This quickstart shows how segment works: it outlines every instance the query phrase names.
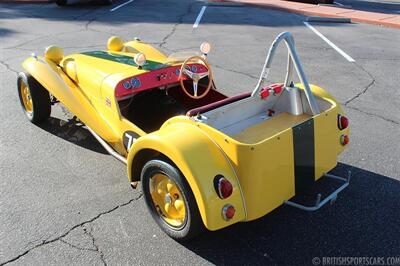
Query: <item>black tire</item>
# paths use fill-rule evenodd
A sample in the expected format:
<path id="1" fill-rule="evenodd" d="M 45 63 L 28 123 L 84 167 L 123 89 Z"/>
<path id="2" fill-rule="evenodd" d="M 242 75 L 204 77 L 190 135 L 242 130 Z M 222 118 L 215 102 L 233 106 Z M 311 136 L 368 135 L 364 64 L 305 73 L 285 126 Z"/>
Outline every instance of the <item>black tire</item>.
<path id="1" fill-rule="evenodd" d="M 18 75 L 17 84 L 18 93 L 21 105 L 23 110 L 27 117 L 32 123 L 37 124 L 41 123 L 49 118 L 51 113 L 51 103 L 50 96 L 47 90 L 37 81 L 30 75 L 21 71 Z M 27 110 L 24 104 L 23 97 L 21 90 L 22 83 L 24 83 L 29 91 L 32 102 L 32 110 L 30 111 Z"/>
<path id="2" fill-rule="evenodd" d="M 65 6 L 67 4 L 68 0 L 56 0 L 56 4 L 60 6 Z"/>
<path id="3" fill-rule="evenodd" d="M 113 4 L 113 0 L 102 0 L 102 3 L 105 5 L 109 5 Z"/>
<path id="4" fill-rule="evenodd" d="M 151 160 L 145 164 L 142 170 L 141 179 L 142 189 L 146 204 L 153 218 L 163 231 L 172 238 L 178 241 L 186 241 L 200 234 L 205 228 L 202 221 L 195 198 L 189 185 L 186 180 L 177 168 L 166 162 L 161 160 Z M 184 199 L 185 207 L 185 223 L 179 228 L 172 226 L 163 219 L 154 204 L 150 192 L 150 188 L 149 184 L 150 180 L 155 174 L 163 174 L 173 181 L 174 181 L 181 193 Z"/>

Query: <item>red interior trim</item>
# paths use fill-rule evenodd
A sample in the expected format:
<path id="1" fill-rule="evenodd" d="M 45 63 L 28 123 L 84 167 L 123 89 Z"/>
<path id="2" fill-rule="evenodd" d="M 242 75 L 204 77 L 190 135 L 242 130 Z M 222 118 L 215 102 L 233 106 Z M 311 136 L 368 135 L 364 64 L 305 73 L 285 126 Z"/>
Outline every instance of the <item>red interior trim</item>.
<path id="1" fill-rule="evenodd" d="M 200 107 L 189 110 L 186 114 L 188 116 L 192 116 L 206 112 L 231 103 L 247 98 L 251 96 L 251 92 L 246 92 L 237 95 L 220 100 L 216 102 L 211 103 Z"/>

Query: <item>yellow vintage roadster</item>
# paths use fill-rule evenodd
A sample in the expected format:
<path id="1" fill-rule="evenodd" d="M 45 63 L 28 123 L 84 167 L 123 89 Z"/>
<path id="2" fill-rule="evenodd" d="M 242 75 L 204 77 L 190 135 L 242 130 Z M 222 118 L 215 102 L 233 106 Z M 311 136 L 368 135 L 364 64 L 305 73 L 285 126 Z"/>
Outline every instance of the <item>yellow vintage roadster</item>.
<path id="1" fill-rule="evenodd" d="M 279 35 L 272 44 L 261 73 L 259 81 L 253 91 L 229 97 L 217 90 L 213 81 L 212 70 L 207 60 L 211 44 L 203 43 L 199 52 L 187 53 L 183 52 L 167 55 L 138 39 L 126 42 L 117 37 L 108 39 L 107 50 L 77 53 L 65 57 L 61 48 L 54 46 L 48 47 L 43 56 L 32 55 L 23 62 L 24 71 L 18 74 L 18 92 L 23 110 L 30 121 L 36 124 L 43 122 L 50 116 L 52 104 L 59 102 L 66 106 L 86 127 L 110 154 L 127 165 L 127 174 L 133 187 L 140 181 L 146 203 L 153 218 L 168 235 L 177 240 L 186 240 L 198 234 L 205 229 L 217 230 L 239 222 L 251 221 L 265 215 L 283 204 L 309 211 L 317 210 L 326 203 L 334 201 L 340 191 L 348 186 L 350 179 L 328 174 L 337 164 L 337 155 L 345 149 L 349 141 L 348 121 L 339 103 L 326 90 L 308 83 L 295 49 L 292 34 L 285 32 Z M 307 206 L 290 200 L 311 186 L 323 176 L 337 179 L 342 183 L 334 192 L 321 199 L 321 195 L 317 194 L 315 205 Z M 286 77 L 283 83 L 265 84 L 275 51 L 283 40 L 288 48 L 288 61 Z M 293 83 L 292 75 L 295 70 L 301 83 Z"/>

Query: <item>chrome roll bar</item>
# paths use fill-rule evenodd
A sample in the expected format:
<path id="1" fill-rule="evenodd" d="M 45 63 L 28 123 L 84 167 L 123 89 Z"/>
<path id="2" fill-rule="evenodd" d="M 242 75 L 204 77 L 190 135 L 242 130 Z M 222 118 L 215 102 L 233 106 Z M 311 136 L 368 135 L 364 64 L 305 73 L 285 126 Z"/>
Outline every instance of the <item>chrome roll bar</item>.
<path id="1" fill-rule="evenodd" d="M 293 65 L 296 70 L 298 76 L 300 80 L 304 87 L 306 97 L 310 106 L 313 115 L 319 114 L 320 111 L 315 98 L 311 91 L 309 84 L 301 64 L 294 45 L 294 40 L 292 34 L 288 32 L 281 32 L 276 38 L 273 42 L 270 48 L 260 76 L 260 78 L 255 88 L 252 93 L 252 96 L 258 95 L 262 88 L 264 80 L 266 80 L 269 72 L 271 68 L 272 61 L 277 48 L 281 41 L 284 40 L 288 49 L 288 56 L 287 71 L 284 86 L 287 87 L 291 84 L 292 80 Z"/>

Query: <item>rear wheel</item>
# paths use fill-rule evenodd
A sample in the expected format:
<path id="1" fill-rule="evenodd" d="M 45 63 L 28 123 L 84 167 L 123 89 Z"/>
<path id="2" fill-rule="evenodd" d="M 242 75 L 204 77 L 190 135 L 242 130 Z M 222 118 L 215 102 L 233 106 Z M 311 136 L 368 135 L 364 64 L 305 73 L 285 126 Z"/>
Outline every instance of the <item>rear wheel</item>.
<path id="1" fill-rule="evenodd" d="M 20 72 L 18 75 L 17 85 L 20 102 L 24 112 L 28 118 L 32 123 L 38 124 L 49 118 L 51 111 L 51 105 L 50 96 L 47 90 L 37 81 L 30 75 L 23 72 Z"/>
<path id="2" fill-rule="evenodd" d="M 204 228 L 194 196 L 187 182 L 178 169 L 165 161 L 157 160 L 150 160 L 143 168 L 141 175 L 142 190 L 145 198 L 146 204 L 151 214 L 154 219 L 164 232 L 174 239 L 183 241 L 192 238 L 202 232 Z"/>

